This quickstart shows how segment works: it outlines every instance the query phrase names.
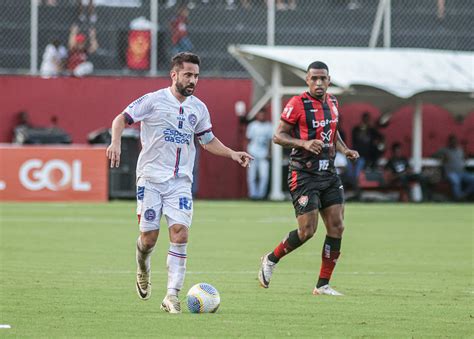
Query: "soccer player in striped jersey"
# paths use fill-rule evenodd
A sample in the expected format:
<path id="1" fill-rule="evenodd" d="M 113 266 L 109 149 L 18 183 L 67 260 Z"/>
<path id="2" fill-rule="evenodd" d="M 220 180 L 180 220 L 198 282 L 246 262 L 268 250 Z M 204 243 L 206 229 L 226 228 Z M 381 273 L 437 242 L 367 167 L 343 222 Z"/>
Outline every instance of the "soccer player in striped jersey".
<path id="1" fill-rule="evenodd" d="M 151 270 L 150 259 L 160 231 L 160 220 L 163 214 L 167 221 L 170 243 L 167 259 L 168 276 L 167 293 L 161 305 L 161 309 L 170 313 L 182 313 L 178 294 L 184 282 L 186 268 L 188 233 L 192 221 L 193 203 L 191 192 L 195 154 L 194 136 L 196 135 L 202 147 L 215 155 L 231 158 L 243 167 L 247 167 L 252 158 L 249 154 L 232 150 L 223 144 L 214 136 L 209 112 L 205 104 L 193 95 L 198 81 L 200 60 L 195 54 L 185 52 L 175 55 L 172 59 L 170 75 L 172 80 L 171 86 L 145 95 L 131 103 L 123 112 L 116 116 L 112 124 L 112 139 L 106 153 L 112 167 L 118 167 L 120 163 L 121 147 L 121 136 L 126 125 L 141 122 L 141 136 L 142 149 L 139 156 L 136 170 L 137 176 L 137 211 L 140 233 L 137 242 L 136 252 L 137 270 L 136 289 L 140 299 L 147 300 L 151 295 Z"/>
<path id="2" fill-rule="evenodd" d="M 319 214 L 322 218 L 326 227 L 326 235 L 322 252 L 322 261 L 319 278 L 313 290 L 313 295 L 342 295 L 328 284 L 340 254 L 341 242 L 344 227 L 343 223 L 344 201 L 342 182 L 336 172 L 334 162 L 336 151 L 343 153 L 349 160 L 356 160 L 359 156 L 358 152 L 348 148 L 342 140 L 338 131 L 338 122 L 339 118 L 338 103 L 335 97 L 327 93 L 330 82 L 329 70 L 325 63 L 317 61 L 310 64 L 307 70 L 306 80 L 308 91 L 298 96 L 291 98 L 281 115 L 281 120 L 274 136 L 274 142 L 284 147 L 292 148 L 290 163 L 288 182 L 298 225 L 297 229 L 289 232 L 273 251 L 263 257 L 258 277 L 261 286 L 267 289 L 277 263 L 286 255 L 300 246 L 312 237 L 316 232 Z"/>

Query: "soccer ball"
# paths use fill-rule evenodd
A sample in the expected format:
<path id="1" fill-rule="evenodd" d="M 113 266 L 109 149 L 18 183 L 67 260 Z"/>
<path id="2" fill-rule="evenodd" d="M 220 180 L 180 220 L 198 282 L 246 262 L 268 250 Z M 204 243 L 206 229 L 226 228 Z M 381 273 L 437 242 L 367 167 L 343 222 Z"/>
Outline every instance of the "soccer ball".
<path id="1" fill-rule="evenodd" d="M 219 293 L 216 288 L 211 285 L 207 283 L 198 283 L 190 288 L 187 294 L 187 302 L 188 308 L 191 313 L 212 313 L 216 312 L 220 304 L 220 297 Z"/>

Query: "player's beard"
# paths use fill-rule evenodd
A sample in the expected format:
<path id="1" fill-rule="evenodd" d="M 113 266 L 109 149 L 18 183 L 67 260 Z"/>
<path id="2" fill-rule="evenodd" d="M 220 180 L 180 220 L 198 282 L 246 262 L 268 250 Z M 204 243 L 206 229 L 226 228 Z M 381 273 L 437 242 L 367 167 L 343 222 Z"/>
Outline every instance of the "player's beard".
<path id="1" fill-rule="evenodd" d="M 177 82 L 176 85 L 176 90 L 182 95 L 186 97 L 191 96 L 194 92 L 195 86 L 193 85 L 183 86 L 181 83 Z M 188 89 L 191 89 L 191 91 L 186 90 Z"/>

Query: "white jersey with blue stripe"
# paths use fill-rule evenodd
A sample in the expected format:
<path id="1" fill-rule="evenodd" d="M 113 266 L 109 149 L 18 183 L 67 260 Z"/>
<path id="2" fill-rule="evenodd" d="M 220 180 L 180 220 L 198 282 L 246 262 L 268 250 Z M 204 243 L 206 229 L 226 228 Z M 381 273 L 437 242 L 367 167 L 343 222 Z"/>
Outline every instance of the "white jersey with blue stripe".
<path id="1" fill-rule="evenodd" d="M 187 176 L 192 182 L 193 178 L 193 169 L 196 151 L 194 141 L 195 134 L 202 143 L 210 142 L 212 138 L 211 124 L 209 112 L 205 104 L 195 96 L 190 96 L 182 103 L 173 95 L 169 87 L 145 95 L 131 103 L 124 111 L 128 123 L 141 122 L 141 137 L 142 149 L 139 156 L 136 170 L 137 178 L 144 178 L 157 183 L 164 182 L 172 178 Z"/>

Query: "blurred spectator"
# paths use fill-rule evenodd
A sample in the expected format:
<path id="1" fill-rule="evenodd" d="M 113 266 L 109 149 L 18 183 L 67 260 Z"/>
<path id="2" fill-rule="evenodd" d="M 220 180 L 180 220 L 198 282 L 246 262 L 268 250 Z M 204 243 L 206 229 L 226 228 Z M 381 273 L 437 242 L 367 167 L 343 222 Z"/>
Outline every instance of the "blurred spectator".
<path id="1" fill-rule="evenodd" d="M 358 1 L 360 0 L 349 0 L 347 5 L 347 9 L 352 10 L 356 10 L 360 8 L 361 6 L 360 2 Z"/>
<path id="2" fill-rule="evenodd" d="M 352 149 L 359 151 L 360 158 L 355 163 L 351 162 L 348 162 L 347 167 L 347 177 L 353 188 L 359 196 L 359 190 L 358 183 L 360 174 L 363 169 L 369 165 L 371 166 L 375 165 L 374 162 L 380 154 L 376 152 L 379 148 L 378 144 L 384 145 L 383 138 L 377 130 L 377 129 L 372 126 L 371 117 L 369 112 L 364 112 L 362 116 L 360 124 L 355 126 L 352 130 Z"/>
<path id="3" fill-rule="evenodd" d="M 271 142 L 273 134 L 273 130 L 271 122 L 267 121 L 265 111 L 261 110 L 256 114 L 256 119 L 247 126 L 246 136 L 249 141 L 247 151 L 255 158 L 248 170 L 247 175 L 249 198 L 254 199 L 263 199 L 266 194 L 268 185 L 270 168 L 268 159 Z"/>
<path id="4" fill-rule="evenodd" d="M 44 1 L 40 1 L 39 4 L 42 5 L 50 6 L 53 7 L 58 5 L 57 0 L 42 0 Z"/>
<path id="5" fill-rule="evenodd" d="M 452 133 L 448 138 L 447 147 L 442 148 L 436 152 L 433 156 L 442 159 L 444 175 L 450 183 L 453 196 L 455 200 L 459 201 L 467 198 L 474 193 L 474 174 L 470 173 L 465 170 L 464 150 L 458 145 L 457 137 Z"/>
<path id="6" fill-rule="evenodd" d="M 431 190 L 428 184 L 428 180 L 421 174 L 413 173 L 410 167 L 408 159 L 401 154 L 401 144 L 397 142 L 392 145 L 391 149 L 392 153 L 385 167 L 385 169 L 389 171 L 387 178 L 387 184 L 390 186 L 398 186 L 402 188 L 406 197 L 410 197 L 411 184 L 416 183 L 420 184 L 423 196 L 423 200 L 427 201 L 431 199 Z M 401 196 L 401 200 L 405 200 Z"/>
<path id="7" fill-rule="evenodd" d="M 172 55 L 175 55 L 181 52 L 191 51 L 193 47 L 188 35 L 188 31 L 187 27 L 188 23 L 189 9 L 185 6 L 181 6 L 178 10 L 177 14 L 172 20 L 170 24 L 171 37 L 172 43 Z"/>
<path id="8" fill-rule="evenodd" d="M 60 129 L 58 123 L 58 117 L 56 115 L 52 115 L 50 119 L 50 127 L 48 127 L 52 130 Z"/>
<path id="9" fill-rule="evenodd" d="M 65 46 L 61 45 L 59 39 L 53 39 L 46 47 L 42 57 L 42 61 L 40 71 L 41 76 L 46 77 L 53 77 L 61 75 L 64 69 L 65 63 L 68 54 Z"/>
<path id="10" fill-rule="evenodd" d="M 437 16 L 439 20 L 444 20 L 445 16 L 445 0 L 437 0 Z"/>
<path id="11" fill-rule="evenodd" d="M 78 4 L 79 11 L 78 18 L 81 23 L 88 23 L 92 25 L 94 25 L 97 21 L 97 15 L 95 12 L 95 7 L 94 0 L 77 0 Z"/>
<path id="12" fill-rule="evenodd" d="M 337 172 L 341 179 L 344 184 L 346 184 L 348 180 L 347 179 L 347 165 L 348 161 L 345 155 L 340 152 L 336 151 L 336 156 L 334 162 L 335 167 Z M 345 133 L 342 127 L 343 122 L 342 117 L 343 116 L 339 115 L 337 129 L 341 138 L 343 142 L 347 144 L 347 141 Z"/>
<path id="13" fill-rule="evenodd" d="M 93 54 L 98 49 L 98 45 L 95 28 L 89 28 L 89 39 L 84 33 L 80 33 L 78 25 L 72 25 L 69 38 L 69 55 L 67 65 L 68 71 L 73 75 L 79 77 L 93 73 L 93 64 L 88 59 L 89 55 Z"/>
<path id="14" fill-rule="evenodd" d="M 276 9 L 280 11 L 291 10 L 295 10 L 297 5 L 296 0 L 276 0 Z"/>
<path id="15" fill-rule="evenodd" d="M 378 162 L 383 155 L 386 149 L 385 138 L 381 133 L 380 134 L 376 128 L 375 130 L 376 132 L 373 137 L 373 140 L 369 154 L 369 158 L 366 164 L 366 167 L 372 168 L 376 168 L 378 164 Z"/>
<path id="16" fill-rule="evenodd" d="M 24 131 L 30 129 L 28 128 L 33 128 L 33 126 L 30 122 L 29 115 L 27 111 L 19 111 L 16 115 L 16 122 L 12 132 L 13 132 L 12 142 L 15 143 L 20 143 L 19 136 L 24 133 Z"/>
<path id="17" fill-rule="evenodd" d="M 240 0 L 240 4 L 242 8 L 246 10 L 250 10 L 251 9 L 253 4 L 253 0 Z M 234 0 L 226 0 L 226 9 L 229 10 L 233 10 L 239 7 L 237 5 L 236 2 L 238 1 Z M 266 0 L 263 1 L 266 2 Z"/>

